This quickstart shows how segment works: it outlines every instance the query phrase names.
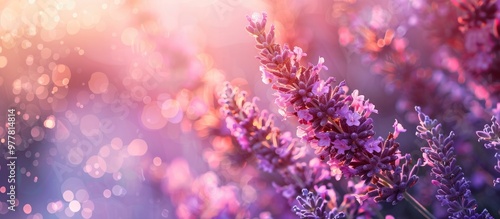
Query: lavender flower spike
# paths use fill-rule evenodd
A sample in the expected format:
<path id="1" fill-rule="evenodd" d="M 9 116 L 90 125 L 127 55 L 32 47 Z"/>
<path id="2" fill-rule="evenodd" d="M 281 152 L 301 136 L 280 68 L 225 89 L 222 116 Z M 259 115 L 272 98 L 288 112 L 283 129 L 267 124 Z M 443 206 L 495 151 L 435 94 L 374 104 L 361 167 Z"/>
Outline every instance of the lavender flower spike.
<path id="1" fill-rule="evenodd" d="M 304 55 L 303 51 L 297 47 L 292 50 L 286 45 L 282 46 L 275 42 L 275 31 L 273 25 L 268 32 L 266 28 L 267 17 L 265 13 L 261 15 L 255 14 L 248 18 L 249 25 L 245 29 L 256 38 L 256 48 L 260 50 L 259 55 L 260 67 L 265 83 L 269 83 L 276 92 L 276 103 L 280 108 L 280 113 L 286 117 L 296 117 L 302 126 L 298 127 L 297 135 L 314 147 L 319 158 L 326 161 L 336 173 L 340 171 L 347 178 L 358 176 L 367 184 L 375 185 L 377 190 L 370 192 L 371 197 L 379 197 L 375 200 L 390 202 L 394 204 L 402 200 L 408 189 L 415 185 L 418 178 L 409 168 L 404 169 L 399 166 L 402 162 L 403 157 L 406 165 L 410 165 L 410 159 L 400 154 L 399 145 L 395 140 L 398 134 L 406 130 L 396 121 L 394 125 L 395 133 L 389 135 L 387 139 L 375 136 L 373 121 L 370 115 L 378 112 L 373 104 L 356 90 L 349 94 L 345 80 L 334 86 L 335 79 L 330 77 L 325 80 L 320 78 L 320 71 L 327 68 L 324 65 L 325 59 L 320 57 L 316 65 L 310 64 L 306 67 L 300 63 Z M 379 183 L 380 179 L 387 183 Z M 389 182 L 380 178 L 394 181 Z"/>
<path id="2" fill-rule="evenodd" d="M 315 196 L 312 192 L 310 192 L 306 189 L 302 189 L 302 195 L 297 197 L 297 201 L 298 201 L 301 207 L 293 206 L 293 210 L 300 218 L 315 219 L 346 219 L 346 215 L 342 212 L 338 212 L 337 209 L 327 210 L 327 203 L 329 203 L 319 196 Z"/>
<path id="3" fill-rule="evenodd" d="M 293 139 L 289 133 L 281 133 L 279 129 L 273 125 L 273 116 L 264 111 L 260 111 L 255 103 L 256 99 L 252 102 L 246 101 L 246 93 L 239 91 L 238 87 L 233 87 L 227 82 L 220 96 L 219 102 L 222 106 L 221 111 L 225 114 L 227 126 L 231 131 L 232 135 L 236 137 L 241 146 L 245 150 L 254 152 L 258 160 L 260 168 L 267 172 L 272 172 L 277 169 L 285 169 L 290 166 L 294 166 L 296 161 L 303 156 L 305 152 L 302 148 L 295 145 L 297 139 Z"/>
<path id="4" fill-rule="evenodd" d="M 492 148 L 496 150 L 495 158 L 497 158 L 497 165 L 494 167 L 496 171 L 500 172 L 500 125 L 497 120 L 497 119 L 494 115 L 491 120 L 492 122 L 491 126 L 487 124 L 485 125 L 483 130 L 481 131 L 477 131 L 476 133 L 479 138 L 480 139 L 477 140 L 482 141 L 480 140 L 488 142 L 484 144 L 485 148 L 489 149 Z M 499 177 L 494 180 L 494 184 L 495 186 L 499 184 L 500 184 L 500 177 Z"/>
<path id="5" fill-rule="evenodd" d="M 276 101 L 282 115 L 296 117 L 303 126 L 299 127 L 301 136 L 315 148 L 318 156 L 323 160 L 329 160 L 337 163 L 343 167 L 349 167 L 342 170 L 345 176 L 356 171 L 354 169 L 366 165 L 365 169 L 371 167 L 370 171 L 364 171 L 365 175 L 363 179 L 369 180 L 382 170 L 391 170 L 397 159 L 397 145 L 385 159 L 380 159 L 379 155 L 383 152 L 383 141 L 374 136 L 373 121 L 368 115 L 378 112 L 373 105 L 355 90 L 351 95 L 346 94 L 347 88 L 344 81 L 335 86 L 332 84 L 335 80 L 331 77 L 325 80 L 320 79 L 319 72 L 325 68 L 323 58 L 319 58 L 317 65 L 310 65 L 306 67 L 300 64 L 300 60 L 304 55 L 302 50 L 297 47 L 292 51 L 287 45 L 281 46 L 275 42 L 274 26 L 267 33 L 266 28 L 267 17 L 265 13 L 260 16 L 255 15 L 248 17 L 249 25 L 246 29 L 256 38 L 257 43 L 256 47 L 260 50 L 258 58 L 261 63 L 261 69 L 265 74 L 266 82 L 270 82 L 276 93 Z M 374 161 L 370 160 L 373 156 L 377 156 Z M 349 164 L 356 162 L 355 166 Z"/>
<path id="6" fill-rule="evenodd" d="M 297 144 L 297 140 L 292 138 L 290 133 L 286 132 L 281 132 L 280 129 L 273 124 L 273 116 L 264 111 L 260 111 L 256 104 L 255 97 L 253 102 L 247 101 L 246 93 L 226 83 L 220 95 L 221 110 L 225 115 L 228 128 L 244 150 L 248 151 L 257 158 L 259 168 L 265 172 L 274 173 L 278 173 L 281 178 L 278 182 L 272 182 L 277 191 L 290 201 L 300 193 L 303 188 L 312 189 L 316 186 L 321 186 L 328 183 L 331 179 L 329 166 L 317 159 L 310 160 L 309 164 L 298 161 L 305 156 L 305 147 Z"/>
<path id="7" fill-rule="evenodd" d="M 479 213 L 476 212 L 477 204 L 475 199 L 471 196 L 471 192 L 469 188 L 470 182 L 464 178 L 464 174 L 461 167 L 457 163 L 456 157 L 453 146 L 453 140 L 454 134 L 452 131 L 446 138 L 443 134 L 441 124 L 436 120 L 432 120 L 425 114 L 421 111 L 420 107 L 415 107 L 421 124 L 417 128 L 416 136 L 427 141 L 428 146 L 420 148 L 424 155 L 425 163 L 431 167 L 431 175 L 436 179 L 431 182 L 439 188 L 436 197 L 442 205 L 448 207 L 449 218 L 484 218 L 493 219 L 486 209 Z"/>

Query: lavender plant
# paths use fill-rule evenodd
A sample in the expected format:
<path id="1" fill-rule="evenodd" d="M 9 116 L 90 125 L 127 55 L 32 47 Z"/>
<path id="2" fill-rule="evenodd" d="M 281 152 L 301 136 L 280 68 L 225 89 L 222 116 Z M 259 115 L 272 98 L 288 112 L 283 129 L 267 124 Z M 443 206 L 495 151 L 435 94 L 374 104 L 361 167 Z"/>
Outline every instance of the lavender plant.
<path id="1" fill-rule="evenodd" d="M 259 161 L 259 166 L 263 171 L 270 172 L 277 170 L 281 170 L 293 165 L 300 158 L 304 156 L 304 150 L 300 147 L 293 146 L 298 140 L 291 137 L 290 133 L 281 133 L 279 129 L 274 126 L 273 121 L 273 115 L 269 114 L 265 111 L 260 111 L 256 105 L 257 97 L 251 102 L 246 101 L 246 92 L 240 92 L 238 88 L 232 87 L 229 83 L 225 83 L 224 89 L 221 93 L 219 101 L 222 106 L 221 110 L 226 115 L 226 123 L 232 134 L 237 140 L 242 148 L 247 151 L 254 151 Z"/>
<path id="2" fill-rule="evenodd" d="M 333 189 L 331 183 L 332 179 L 328 165 L 321 162 L 316 158 L 310 160 L 309 164 L 302 161 L 306 154 L 305 147 L 299 146 L 297 139 L 292 138 L 289 132 L 282 133 L 273 123 L 273 115 L 258 109 L 255 97 L 251 103 L 246 100 L 246 93 L 226 83 L 220 95 L 219 101 L 222 106 L 221 110 L 226 117 L 226 124 L 242 148 L 257 158 L 259 168 L 266 172 L 279 173 L 281 183 L 273 182 L 276 190 L 291 201 L 295 196 L 303 209 L 295 206 L 294 210 L 296 214 L 304 218 L 344 218 L 347 214 L 351 218 L 361 215 L 372 217 L 378 213 L 377 204 L 370 201 L 355 201 L 361 197 L 365 197 L 370 190 L 365 186 L 350 186 L 351 191 L 345 195 L 342 204 L 330 210 L 325 206 L 330 205 L 337 206 Z M 316 196 L 310 191 L 316 190 L 320 194 Z M 347 213 L 341 213 L 344 209 Z M 300 196 L 301 191 L 304 197 Z"/>
<path id="3" fill-rule="evenodd" d="M 396 140 L 399 134 L 406 131 L 396 119 L 393 126 L 394 131 L 385 138 L 376 135 L 371 115 L 378 112 L 374 105 L 356 90 L 350 92 L 344 80 L 335 85 L 336 80 L 331 77 L 324 79 L 320 78 L 320 71 L 329 69 L 324 65 L 324 59 L 320 57 L 317 64 L 301 65 L 302 59 L 308 55 L 299 47 L 292 47 L 276 43 L 274 25 L 266 32 L 267 17 L 266 13 L 248 16 L 249 25 L 245 29 L 256 38 L 263 83 L 270 84 L 275 91 L 275 102 L 284 118 L 295 117 L 300 124 L 297 128 L 297 136 L 313 148 L 319 159 L 313 159 L 307 164 L 306 148 L 288 132 L 283 132 L 273 124 L 274 116 L 258 109 L 255 98 L 247 102 L 246 93 L 226 83 L 220 97 L 220 101 L 227 125 L 243 149 L 257 158 L 260 170 L 270 173 L 278 173 L 279 179 L 273 182 L 277 192 L 292 201 L 295 196 L 298 203 L 292 209 L 300 218 L 331 218 L 380 217 L 378 202 L 387 202 L 394 205 L 405 199 L 411 204 L 426 218 L 435 218 L 432 214 L 407 192 L 418 180 L 417 169 L 426 165 L 431 167 L 432 184 L 438 186 L 436 198 L 447 210 L 449 218 L 493 218 L 486 209 L 480 213 L 476 212 L 477 204 L 471 193 L 470 185 L 457 161 L 453 146 L 453 133 L 445 137 L 437 120 L 432 120 L 417 107 L 417 111 L 420 124 L 417 128 L 417 136 L 427 141 L 428 146 L 422 147 L 424 162 L 418 159 L 415 165 L 410 154 L 402 154 Z M 447 74 L 442 71 L 423 70 L 418 67 L 412 55 L 404 49 L 396 48 L 393 52 L 384 50 L 392 60 L 386 67 L 396 71 L 406 71 L 410 75 L 434 75 L 441 72 L 440 84 L 446 84 Z M 500 139 L 498 124 L 494 116 L 491 126 L 487 124 L 483 131 L 476 132 L 480 139 L 486 141 L 485 147 L 498 150 Z M 336 204 L 336 196 L 332 194 L 334 179 L 338 180 L 343 177 L 349 180 L 350 187 L 341 204 Z M 472 22 L 474 14 L 470 12 L 467 19 L 460 20 L 462 26 L 464 22 Z M 486 7 L 489 14 L 496 12 L 488 1 Z M 463 6 L 463 10 L 480 11 L 473 4 L 470 8 Z M 435 89 L 447 96 L 445 89 L 436 85 Z M 466 104 L 474 98 L 475 93 L 461 103 Z M 357 188 L 352 186 L 355 179 L 361 180 Z M 500 160 L 494 169 L 500 172 Z M 450 83 L 452 87 L 460 86 L 456 83 Z M 494 183 L 500 183 L 500 177 Z M 500 159 L 498 152 L 495 157 Z M 385 43 L 391 43 L 391 38 Z M 492 49 L 487 53 L 494 53 Z"/>
<path id="4" fill-rule="evenodd" d="M 394 140 L 400 132 L 399 128 L 385 140 L 381 137 L 374 137 L 373 121 L 369 116 L 378 110 L 356 90 L 347 96 L 347 89 L 345 81 L 334 87 L 330 84 L 335 81 L 332 77 L 325 80 L 319 79 L 319 72 L 327 67 L 323 65 L 324 59 L 320 58 L 317 65 L 305 67 L 299 64 L 300 60 L 306 54 L 297 46 L 292 52 L 286 45 L 282 47 L 274 42 L 274 26 L 267 34 L 265 30 L 267 19 L 264 13 L 260 19 L 255 15 L 247 20 L 251 23 L 246 29 L 257 38 L 257 48 L 261 50 L 258 58 L 261 62 L 262 77 L 265 83 L 273 82 L 272 86 L 276 91 L 276 103 L 280 108 L 280 113 L 286 117 L 295 116 L 303 126 L 298 128 L 298 135 L 312 145 L 321 159 L 327 160 L 330 165 L 341 169 L 343 174 L 349 176 L 359 175 L 367 184 L 371 181 L 377 183 L 381 173 L 392 173 L 397 167 L 396 163 L 400 158 L 399 144 Z M 412 187 L 419 177 L 413 175 L 408 177 L 407 188 Z M 386 200 L 394 203 L 403 199 Z"/>
<path id="5" fill-rule="evenodd" d="M 497 163 L 495 167 L 494 167 L 496 171 L 500 172 L 500 126 L 495 116 L 493 116 L 491 120 L 492 123 L 491 126 L 487 124 L 485 125 L 483 130 L 481 131 L 477 131 L 476 133 L 479 138 L 479 141 L 484 141 L 488 142 L 484 144 L 484 147 L 488 149 L 493 149 L 498 152 L 494 155 L 497 160 Z M 500 177 L 499 177 L 494 180 L 494 185 L 500 184 Z"/>
<path id="6" fill-rule="evenodd" d="M 336 87 L 331 84 L 336 80 L 331 77 L 325 80 L 320 79 L 319 72 L 323 69 L 328 69 L 324 65 L 324 59 L 320 57 L 317 65 L 309 64 L 306 68 L 300 64 L 301 58 L 307 55 L 298 46 L 291 50 L 287 45 L 281 46 L 275 42 L 274 26 L 266 33 L 267 14 L 254 14 L 248 18 L 250 25 L 245 28 L 255 37 L 257 42 L 256 48 L 260 50 L 258 58 L 261 63 L 262 81 L 267 84 L 271 83 L 277 97 L 275 102 L 280 108 L 280 114 L 286 117 L 295 116 L 302 125 L 298 129 L 297 134 L 314 148 L 319 158 L 326 161 L 335 170 L 340 170 L 347 179 L 358 175 L 366 184 L 371 186 L 372 190 L 369 194 L 378 202 L 388 202 L 394 205 L 406 198 L 427 217 L 433 217 L 407 193 L 408 189 L 415 185 L 418 179 L 415 173 L 420 164 L 420 160 L 411 168 L 411 155 L 402 156 L 395 138 L 404 130 L 396 120 L 394 134 L 390 133 L 386 140 L 381 137 L 374 137 L 373 122 L 370 115 L 379 111 L 355 89 L 351 94 L 347 94 L 347 87 L 344 81 L 340 82 Z"/>
<path id="7" fill-rule="evenodd" d="M 416 136 L 428 142 L 426 146 L 422 147 L 421 150 L 424 155 L 425 164 L 432 168 L 431 175 L 436 179 L 431 182 L 439 188 L 436 198 L 441 202 L 442 206 L 446 206 L 449 214 L 449 218 L 493 218 L 485 208 L 480 214 L 476 212 L 477 205 L 476 201 L 472 196 L 469 187 L 470 181 L 466 180 L 462 169 L 457 163 L 453 142 L 454 133 L 452 132 L 447 136 L 443 136 L 442 125 L 436 120 L 432 120 L 425 114 L 421 111 L 420 107 L 416 107 L 420 124 L 417 128 Z"/>
<path id="8" fill-rule="evenodd" d="M 269 114 L 265 111 L 260 111 L 256 104 L 256 98 L 251 102 L 246 101 L 246 93 L 245 93 L 227 83 L 221 93 L 219 102 L 222 106 L 221 110 L 225 114 L 227 127 L 231 130 L 232 135 L 236 137 L 238 142 L 243 149 L 255 155 L 258 161 L 259 168 L 266 172 L 277 172 L 282 178 L 286 185 L 276 185 L 286 198 L 291 198 L 297 196 L 303 188 L 312 189 L 316 186 L 319 186 L 331 178 L 326 165 L 313 161 L 308 164 L 298 161 L 305 156 L 305 148 L 296 145 L 297 139 L 292 138 L 290 133 L 282 133 L 273 123 L 273 115 Z"/>
<path id="9" fill-rule="evenodd" d="M 319 196 L 315 196 L 312 192 L 310 192 L 306 189 L 302 189 L 302 195 L 298 196 L 297 199 L 300 204 L 300 207 L 296 206 L 293 207 L 293 211 L 301 218 L 320 219 L 346 219 L 346 215 L 342 212 L 338 212 L 337 209 L 327 210 L 327 203 L 329 203 Z"/>

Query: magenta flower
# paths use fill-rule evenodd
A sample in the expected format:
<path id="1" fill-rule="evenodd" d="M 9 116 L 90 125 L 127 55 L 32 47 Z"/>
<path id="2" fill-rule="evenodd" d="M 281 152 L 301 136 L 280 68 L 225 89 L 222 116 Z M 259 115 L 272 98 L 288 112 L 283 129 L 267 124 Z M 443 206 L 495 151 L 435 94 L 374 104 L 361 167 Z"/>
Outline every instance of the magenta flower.
<path id="1" fill-rule="evenodd" d="M 265 69 L 265 68 L 261 66 L 260 69 L 260 70 L 262 73 L 262 80 L 264 84 L 268 84 L 272 82 L 273 78 L 274 78 L 272 74 Z"/>
<path id="2" fill-rule="evenodd" d="M 358 90 L 354 90 L 351 95 L 353 100 L 352 101 L 351 106 L 355 108 L 356 112 L 359 109 L 364 107 L 364 95 L 359 95 L 359 91 Z"/>
<path id="3" fill-rule="evenodd" d="M 347 105 L 345 105 L 338 111 L 338 115 L 341 117 L 346 117 L 346 119 L 351 112 L 349 109 L 349 106 Z"/>
<path id="4" fill-rule="evenodd" d="M 331 140 L 331 139 L 328 133 L 322 132 L 321 132 L 316 135 L 319 139 L 318 144 L 318 146 L 325 147 L 330 146 Z"/>
<path id="5" fill-rule="evenodd" d="M 327 70 L 329 69 L 324 65 L 323 65 L 325 61 L 323 57 L 319 57 L 318 62 L 318 64 L 313 68 L 313 72 L 317 73 L 316 74 L 320 72 L 322 69 Z"/>
<path id="6" fill-rule="evenodd" d="M 328 81 L 326 82 L 323 80 L 321 80 L 314 83 L 312 91 L 315 95 L 320 96 L 326 94 L 329 90 L 329 86 L 330 86 Z"/>
<path id="7" fill-rule="evenodd" d="M 367 100 L 367 102 L 366 100 L 363 106 L 364 111 L 365 110 L 364 116 L 367 117 L 368 117 L 372 114 L 370 113 L 378 113 L 378 111 L 379 110 L 375 109 L 375 105 L 371 103 Z"/>
<path id="8" fill-rule="evenodd" d="M 248 140 L 244 129 L 236 122 L 234 118 L 230 117 L 226 117 L 226 125 L 229 130 L 230 130 L 232 135 L 237 138 L 237 139 L 241 146 L 244 150 L 249 150 L 249 144 L 250 144 Z"/>
<path id="9" fill-rule="evenodd" d="M 307 122 L 313 119 L 313 116 L 308 112 L 310 111 L 303 109 L 305 110 L 299 110 L 297 113 L 297 115 L 299 119 L 304 121 Z"/>
<path id="10" fill-rule="evenodd" d="M 401 132 L 405 132 L 408 130 L 404 129 L 404 127 L 399 123 L 398 122 L 396 118 L 395 121 L 393 125 L 394 131 L 394 139 L 395 137 L 396 139 Z"/>
<path id="11" fill-rule="evenodd" d="M 307 54 L 303 52 L 302 48 L 298 47 L 294 47 L 294 50 L 293 51 L 295 55 L 295 61 L 298 62 L 302 59 L 300 58 L 307 56 Z"/>
<path id="12" fill-rule="evenodd" d="M 368 152 L 373 153 L 374 151 L 376 152 L 380 152 L 381 150 L 380 146 L 379 145 L 382 141 L 383 143 L 383 139 L 382 137 L 378 137 L 376 140 L 373 138 L 369 139 L 364 145 L 365 148 Z"/>
<path id="13" fill-rule="evenodd" d="M 349 144 L 348 146 L 348 141 L 344 139 L 340 140 L 339 141 L 338 139 L 333 142 L 334 148 L 335 148 L 337 149 L 337 153 L 340 154 L 344 154 L 346 150 L 349 150 L 350 148 Z"/>
<path id="14" fill-rule="evenodd" d="M 296 133 L 297 137 L 301 138 L 302 139 L 307 139 L 307 132 L 304 128 L 299 126 L 298 128 L 297 126 L 297 130 Z"/>
<path id="15" fill-rule="evenodd" d="M 360 121 L 359 121 L 361 117 L 361 115 L 356 112 L 351 112 L 349 113 L 348 113 L 346 122 L 348 126 L 358 126 L 360 125 Z"/>

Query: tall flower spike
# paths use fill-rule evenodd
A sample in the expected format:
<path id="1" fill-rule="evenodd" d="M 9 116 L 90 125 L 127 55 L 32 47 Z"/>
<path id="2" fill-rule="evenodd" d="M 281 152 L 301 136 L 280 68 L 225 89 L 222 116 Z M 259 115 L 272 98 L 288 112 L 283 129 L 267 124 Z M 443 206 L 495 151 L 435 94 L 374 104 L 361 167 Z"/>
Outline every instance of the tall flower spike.
<path id="1" fill-rule="evenodd" d="M 316 190 L 318 194 L 317 196 L 305 189 L 302 190 L 302 195 L 299 195 L 296 199 L 300 206 L 295 205 L 292 209 L 294 212 L 302 218 L 373 218 L 378 217 L 381 206 L 372 199 L 368 199 L 367 192 L 369 192 L 370 187 L 361 182 L 355 183 L 349 179 L 348 184 L 348 192 L 343 196 L 342 203 L 338 205 L 335 192 L 333 191 L 324 190 L 324 187 Z"/>
<path id="2" fill-rule="evenodd" d="M 457 163 L 453 146 L 453 132 L 445 137 L 442 131 L 441 124 L 436 120 L 432 120 L 425 114 L 421 111 L 420 107 L 416 107 L 420 124 L 417 128 L 416 136 L 427 142 L 427 146 L 421 148 L 422 153 L 424 153 L 425 163 L 432 167 L 432 175 L 436 179 L 431 182 L 439 188 L 436 197 L 442 205 L 448 207 L 449 218 L 493 218 L 486 209 L 479 213 L 474 210 L 477 208 L 476 200 L 473 198 L 469 189 L 470 182 L 464 178 L 464 174 L 461 167 Z"/>
<path id="3" fill-rule="evenodd" d="M 487 141 L 484 145 L 485 148 L 490 149 L 492 148 L 498 152 L 494 154 L 496 159 L 497 159 L 497 163 L 495 167 L 494 167 L 496 171 L 500 172 L 500 125 L 497 120 L 497 119 L 494 115 L 491 120 L 492 123 L 491 126 L 487 124 L 485 125 L 483 130 L 481 131 L 477 131 L 476 133 L 479 138 L 478 140 L 481 141 Z M 500 177 L 499 177 L 494 180 L 494 185 L 500 184 Z"/>
<path id="4" fill-rule="evenodd" d="M 292 138 L 289 132 L 282 133 L 279 128 L 275 127 L 273 123 L 273 116 L 264 111 L 260 111 L 256 104 L 255 97 L 253 102 L 247 101 L 246 93 L 226 83 L 220 95 L 221 110 L 226 117 L 227 125 L 233 135 L 237 140 L 243 149 L 256 156 L 260 170 L 271 173 L 271 172 L 278 173 L 281 178 L 281 184 L 273 183 L 278 193 L 281 193 L 285 198 L 292 199 L 296 197 L 303 188 L 312 189 L 316 186 L 325 185 L 331 179 L 329 167 L 317 159 L 312 159 L 309 164 L 298 161 L 305 156 L 305 148 L 298 144 L 296 139 Z"/>
<path id="5" fill-rule="evenodd" d="M 275 187 L 277 192 L 282 194 L 286 198 L 290 201 L 294 198 L 300 193 L 303 188 L 312 189 L 319 186 L 328 185 L 331 179 L 329 168 L 325 163 L 319 162 L 318 158 L 314 158 L 307 163 L 303 162 L 298 162 L 291 166 L 290 166 L 284 171 L 279 172 L 283 179 L 284 183 L 279 183 L 273 182 L 273 186 Z"/>
<path id="6" fill-rule="evenodd" d="M 378 182 L 378 187 L 382 188 L 370 193 L 369 196 L 375 196 L 375 201 L 384 201 L 396 205 L 400 201 L 404 200 L 404 194 L 407 189 L 413 187 L 418 180 L 418 178 L 415 173 L 422 164 L 421 160 L 419 159 L 416 164 L 410 170 L 411 161 L 411 157 L 408 153 L 404 157 L 404 163 L 401 168 L 399 166 L 393 171 L 389 171 L 383 175 L 387 175 L 390 182 L 391 186 L 386 186 L 382 184 L 385 182 Z"/>
<path id="7" fill-rule="evenodd" d="M 387 140 L 374 136 L 373 121 L 369 116 L 373 113 L 377 113 L 375 106 L 355 89 L 350 95 L 344 80 L 334 87 L 332 83 L 336 80 L 331 77 L 325 80 L 320 79 L 319 74 L 321 69 L 326 69 L 323 58 L 319 58 L 318 64 L 314 65 L 302 66 L 299 62 L 303 55 L 303 51 L 297 47 L 292 51 L 287 45 L 282 46 L 276 43 L 273 25 L 266 33 L 266 19 L 257 20 L 248 17 L 249 24 L 246 28 L 256 39 L 257 47 L 260 51 L 258 58 L 261 64 L 261 69 L 273 75 L 271 83 L 277 97 L 276 102 L 284 116 L 295 116 L 301 125 L 297 133 L 315 149 L 318 156 L 323 160 L 327 160 L 335 171 L 341 170 L 345 177 L 358 176 L 368 184 L 372 183 L 379 189 L 395 188 L 396 184 L 392 185 L 378 183 L 381 174 L 387 174 L 387 178 L 392 175 L 402 175 L 397 164 L 400 158 L 399 144 L 394 141 L 395 136 L 391 134 Z M 414 185 L 413 181 L 399 188 L 398 192 L 402 192 Z M 405 130 L 396 124 L 396 135 Z M 418 177 L 411 175 L 406 177 L 415 181 Z M 400 197 L 395 199 L 378 199 L 381 200 L 400 201 Z M 261 17 L 266 18 L 265 13 Z"/>
<path id="8" fill-rule="evenodd" d="M 258 159 L 260 168 L 267 172 L 272 172 L 276 169 L 287 167 L 292 165 L 296 160 L 304 155 L 304 149 L 295 145 L 297 140 L 292 138 L 289 133 L 281 133 L 279 129 L 275 127 L 272 120 L 273 116 L 264 111 L 261 112 L 255 103 L 255 99 L 252 103 L 247 101 L 245 92 L 240 92 L 238 88 L 234 88 L 228 83 L 226 83 L 220 97 L 219 101 L 222 106 L 221 110 L 225 115 L 228 128 L 231 130 L 232 135 L 236 137 L 241 146 L 248 151 L 253 151 Z"/>
<path id="9" fill-rule="evenodd" d="M 331 210 L 327 209 L 327 203 L 324 199 L 319 196 L 315 196 L 314 193 L 310 192 L 306 189 L 302 189 L 302 195 L 297 197 L 297 201 L 299 202 L 300 206 L 293 206 L 293 210 L 300 218 L 315 219 L 347 219 L 346 215 L 342 212 L 338 212 L 336 208 Z"/>
<path id="10" fill-rule="evenodd" d="M 248 20 L 250 24 L 246 29 L 256 38 L 257 48 L 261 50 L 258 58 L 262 64 L 261 70 L 273 74 L 272 86 L 276 91 L 276 102 L 284 116 L 296 116 L 301 124 L 306 126 L 301 130 L 308 135 L 303 137 L 310 142 L 318 142 L 316 149 L 321 158 L 340 161 L 340 163 L 349 164 L 357 154 L 367 152 L 366 148 L 373 152 L 373 145 L 364 145 L 368 143 L 373 144 L 371 140 L 374 134 L 372 119 L 368 117 L 372 112 L 377 112 L 372 104 L 356 91 L 351 95 L 346 94 L 345 82 L 341 82 L 336 86 L 331 85 L 334 79 L 320 80 L 319 75 L 320 70 L 324 68 L 324 59 L 320 58 L 317 65 L 302 66 L 299 62 L 303 55 L 303 51 L 297 47 L 292 51 L 287 45 L 282 47 L 274 42 L 274 26 L 267 34 L 265 30 L 266 19 L 262 19 L 257 22 L 249 16 Z"/>

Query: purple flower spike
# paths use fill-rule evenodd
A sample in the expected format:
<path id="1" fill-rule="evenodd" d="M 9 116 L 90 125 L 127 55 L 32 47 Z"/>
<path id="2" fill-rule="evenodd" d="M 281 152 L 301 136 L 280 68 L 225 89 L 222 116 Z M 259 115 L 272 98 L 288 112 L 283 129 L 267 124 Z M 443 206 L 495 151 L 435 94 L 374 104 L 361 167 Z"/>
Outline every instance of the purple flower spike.
<path id="1" fill-rule="evenodd" d="M 442 131 L 441 124 L 436 120 L 432 120 L 425 114 L 421 111 L 420 107 L 416 107 L 420 124 L 417 128 L 417 136 L 427 142 L 428 146 L 420 148 L 425 155 L 426 163 L 431 164 L 432 170 L 431 174 L 434 178 L 433 184 L 439 187 L 436 197 L 442 205 L 448 207 L 449 218 L 494 218 L 485 210 L 479 214 L 475 210 L 477 207 L 476 200 L 472 197 L 469 189 L 470 181 L 466 180 L 462 169 L 457 163 L 456 157 L 453 146 L 453 139 L 454 135 L 452 131 L 448 136 L 444 136 Z"/>
<path id="2" fill-rule="evenodd" d="M 260 111 L 256 104 L 255 98 L 252 102 L 247 101 L 246 93 L 226 83 L 223 90 L 220 95 L 219 103 L 222 105 L 221 110 L 226 117 L 227 126 L 242 148 L 256 157 L 260 169 L 269 173 L 278 173 L 281 177 L 280 184 L 272 182 L 278 193 L 291 200 L 297 196 L 303 188 L 312 189 L 316 186 L 321 186 L 327 183 L 331 179 L 330 172 L 330 167 L 316 158 L 311 160 L 308 164 L 304 162 L 299 162 L 305 155 L 305 147 L 301 146 L 295 138 L 292 138 L 291 134 L 287 132 L 282 133 L 279 128 L 275 127 L 273 123 L 273 115 L 264 111 Z M 328 135 L 326 135 L 325 140 L 329 140 Z"/>
<path id="3" fill-rule="evenodd" d="M 397 189 L 392 194 L 397 194 L 397 198 L 380 198 L 379 201 L 387 201 L 394 203 L 401 200 L 400 195 L 406 192 L 408 188 L 412 187 L 418 178 L 411 172 L 405 172 L 399 165 L 400 156 L 399 145 L 395 140 L 398 134 L 406 130 L 396 122 L 394 135 L 390 134 L 387 140 L 374 137 L 373 121 L 370 115 L 378 112 L 373 104 L 356 90 L 350 94 L 346 93 L 348 89 L 344 81 L 334 85 L 335 80 L 331 78 L 322 81 L 319 74 L 322 69 L 326 70 L 324 58 L 320 57 L 316 65 L 311 64 L 304 66 L 299 63 L 304 53 L 299 47 L 294 47 L 293 52 L 287 45 L 281 46 L 275 42 L 275 35 L 273 25 L 267 33 L 265 14 L 262 19 L 249 19 L 248 32 L 254 36 L 257 43 L 256 47 L 260 50 L 258 58 L 261 64 L 261 71 L 271 73 L 274 77 L 271 83 L 272 88 L 276 91 L 276 102 L 280 109 L 280 113 L 286 117 L 295 116 L 301 125 L 297 131 L 297 135 L 315 149 L 316 153 L 320 159 L 327 161 L 331 166 L 337 179 L 340 171 L 347 178 L 358 176 L 367 184 L 372 185 L 377 193 L 389 189 Z M 379 183 L 382 177 L 389 179 L 394 179 L 394 182 Z"/>
<path id="4" fill-rule="evenodd" d="M 497 160 L 497 165 L 493 168 L 500 173 L 500 125 L 497 120 L 497 119 L 494 115 L 491 120 L 492 122 L 491 126 L 487 124 L 485 125 L 483 130 L 481 131 L 477 131 L 476 133 L 479 138 L 478 140 L 481 141 L 487 141 L 484 145 L 485 148 L 489 149 L 493 149 L 497 151 L 496 155 L 495 153 L 495 157 Z M 494 180 L 494 184 L 495 186 L 499 184 L 500 184 L 500 177 L 499 177 Z"/>
<path id="5" fill-rule="evenodd" d="M 396 139 L 401 132 L 405 132 L 408 130 L 404 129 L 404 127 L 399 123 L 398 123 L 397 119 L 396 119 L 393 125 L 394 129 L 394 136 Z"/>
<path id="6" fill-rule="evenodd" d="M 219 101 L 222 106 L 221 111 L 225 114 L 227 126 L 235 137 L 243 149 L 255 152 L 259 162 L 259 167 L 266 172 L 272 172 L 277 169 L 282 169 L 294 165 L 297 159 L 304 155 L 304 148 L 298 147 L 296 144 L 297 139 L 292 139 L 288 133 L 281 133 L 279 129 L 275 127 L 272 120 L 273 115 L 269 115 L 264 111 L 261 112 L 254 102 L 256 101 L 248 102 L 246 99 L 246 93 L 241 91 L 227 83 L 224 88 Z"/>
<path id="7" fill-rule="evenodd" d="M 370 193 L 370 195 L 375 196 L 375 201 L 383 201 L 391 203 L 394 205 L 403 200 L 404 198 L 404 192 L 409 188 L 413 187 L 417 183 L 418 179 L 416 172 L 418 168 L 422 163 L 420 159 L 418 160 L 416 165 L 414 165 L 410 170 L 411 161 L 411 157 L 408 153 L 404 158 L 404 163 L 401 168 L 399 166 L 393 171 L 387 173 L 389 179 L 392 183 L 392 187 L 386 187 L 375 192 Z"/>
<path id="8" fill-rule="evenodd" d="M 293 210 L 300 218 L 329 219 L 347 219 L 346 215 L 342 212 L 340 212 L 336 209 L 328 210 L 327 205 L 328 202 L 319 196 L 315 196 L 314 193 L 310 192 L 306 189 L 302 189 L 302 195 L 297 197 L 297 201 L 299 202 L 300 206 L 293 206 Z"/>

